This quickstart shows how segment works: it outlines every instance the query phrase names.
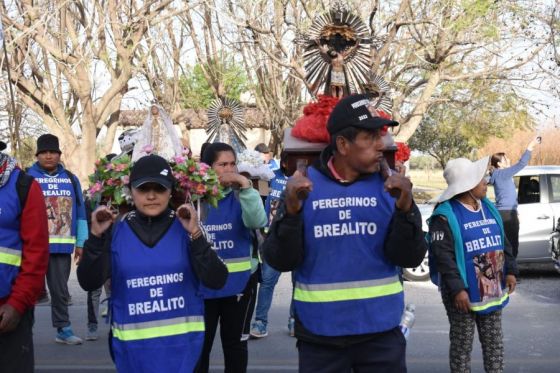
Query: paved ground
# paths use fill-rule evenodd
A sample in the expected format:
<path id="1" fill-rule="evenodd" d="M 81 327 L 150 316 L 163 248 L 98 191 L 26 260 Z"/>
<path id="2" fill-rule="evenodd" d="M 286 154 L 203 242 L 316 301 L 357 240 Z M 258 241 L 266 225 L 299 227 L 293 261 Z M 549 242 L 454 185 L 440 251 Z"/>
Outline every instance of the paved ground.
<path id="1" fill-rule="evenodd" d="M 560 356 L 558 350 L 560 335 L 560 277 L 548 265 L 536 270 L 523 270 L 519 288 L 512 298 L 511 304 L 505 311 L 503 320 L 506 351 L 506 372 L 559 372 Z M 447 372 L 448 330 L 447 320 L 436 288 L 430 283 L 405 283 L 406 301 L 417 305 L 417 320 L 412 332 L 407 351 L 408 372 Z M 86 343 L 80 346 L 63 346 L 54 343 L 55 332 L 50 323 L 50 306 L 41 306 L 36 309 L 35 343 L 37 372 L 115 372 L 108 354 L 106 335 L 109 327 L 103 323 L 100 328 L 101 340 Z M 270 317 L 269 337 L 249 342 L 249 372 L 274 372 L 297 371 L 297 351 L 295 347 L 295 339 L 288 336 L 287 331 L 288 308 L 291 289 L 289 276 L 284 274 L 276 290 Z M 75 332 L 83 338 L 86 330 L 86 294 L 78 287 L 74 273 L 70 281 L 74 304 L 69 309 Z M 223 371 L 223 363 L 218 340 L 211 359 L 212 371 Z M 476 340 L 473 355 L 473 372 L 482 372 L 482 361 L 479 344 Z"/>

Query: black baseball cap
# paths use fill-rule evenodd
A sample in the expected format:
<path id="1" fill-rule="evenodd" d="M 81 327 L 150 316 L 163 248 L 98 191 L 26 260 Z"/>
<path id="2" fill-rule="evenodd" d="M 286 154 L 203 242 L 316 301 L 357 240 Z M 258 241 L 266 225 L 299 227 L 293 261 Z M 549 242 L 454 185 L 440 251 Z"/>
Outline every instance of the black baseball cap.
<path id="1" fill-rule="evenodd" d="M 2 151 L 6 149 L 7 145 L 5 142 L 1 141 L 0 142 L 0 151 Z"/>
<path id="2" fill-rule="evenodd" d="M 372 113 L 368 108 L 371 103 L 371 95 L 367 94 L 353 94 L 343 98 L 336 104 L 329 117 L 327 123 L 327 131 L 332 135 L 348 127 L 353 127 L 367 129 L 374 129 L 381 128 L 385 126 L 395 126 L 399 124 L 398 122 L 378 116 Z"/>
<path id="3" fill-rule="evenodd" d="M 135 162 L 131 170 L 130 177 L 130 183 L 133 188 L 137 188 L 146 183 L 156 183 L 161 185 L 168 189 L 171 189 L 175 181 L 170 165 L 165 159 L 157 155 L 150 154 L 152 155 L 147 155 L 140 158 Z"/>
<path id="4" fill-rule="evenodd" d="M 60 154 L 62 153 L 60 149 L 58 137 L 54 135 L 50 134 L 45 134 L 40 136 L 37 140 L 37 146 L 36 155 L 37 155 L 43 152 L 50 151 L 58 152 Z"/>

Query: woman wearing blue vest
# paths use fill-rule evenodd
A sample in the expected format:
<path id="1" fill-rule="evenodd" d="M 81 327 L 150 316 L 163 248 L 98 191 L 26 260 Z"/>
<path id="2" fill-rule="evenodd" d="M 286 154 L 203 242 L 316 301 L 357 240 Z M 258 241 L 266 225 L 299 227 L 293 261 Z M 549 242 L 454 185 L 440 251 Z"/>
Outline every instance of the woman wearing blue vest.
<path id="1" fill-rule="evenodd" d="M 486 198 L 489 158 L 485 157 L 475 162 L 462 158 L 450 160 L 446 166 L 444 174 L 448 187 L 441 195 L 429 223 L 430 247 L 436 263 L 443 303 L 446 309 L 450 325 L 450 372 L 469 372 L 475 324 L 478 330 L 479 337 L 482 347 L 485 372 L 503 372 L 503 341 L 501 321 L 501 310 L 508 304 L 509 296 L 515 289 L 517 270 L 515 259 L 512 254 L 510 245 L 505 236 L 501 217 L 495 206 Z"/>
<path id="2" fill-rule="evenodd" d="M 248 358 L 247 341 L 249 334 L 249 328 L 256 297 L 257 277 L 256 271 L 258 262 L 254 250 L 251 229 L 257 229 L 266 226 L 267 220 L 261 198 L 257 190 L 253 189 L 251 181 L 238 173 L 236 165 L 236 154 L 230 145 L 222 143 L 207 144 L 201 160 L 211 166 L 219 176 L 221 184 L 226 188 L 226 197 L 219 201 L 218 207 L 205 206 L 201 219 L 216 252 L 226 263 L 229 273 L 226 285 L 220 290 L 204 289 L 206 331 L 203 351 L 197 372 L 209 372 L 209 358 L 218 323 L 220 327 L 220 334 L 224 356 L 225 372 L 241 373 L 246 371 Z"/>
<path id="3" fill-rule="evenodd" d="M 204 339 L 204 303 L 199 290 L 202 284 L 209 288 L 220 289 L 227 279 L 227 269 L 206 240 L 199 226 L 196 211 L 190 206 L 184 205 L 179 208 L 190 211 L 190 218 L 182 218 L 168 207 L 174 180 L 171 169 L 166 160 L 154 154 L 140 158 L 134 165 L 129 176 L 135 210 L 118 219 L 110 230 L 113 221 L 100 218 L 110 210 L 104 206 L 97 208 L 92 215 L 91 235 L 85 244 L 84 256 L 78 268 L 78 279 L 83 289 L 89 291 L 99 288 L 107 279 L 111 277 L 111 293 L 110 306 L 111 332 L 110 345 L 113 358 L 118 372 L 192 372 L 199 359 Z"/>

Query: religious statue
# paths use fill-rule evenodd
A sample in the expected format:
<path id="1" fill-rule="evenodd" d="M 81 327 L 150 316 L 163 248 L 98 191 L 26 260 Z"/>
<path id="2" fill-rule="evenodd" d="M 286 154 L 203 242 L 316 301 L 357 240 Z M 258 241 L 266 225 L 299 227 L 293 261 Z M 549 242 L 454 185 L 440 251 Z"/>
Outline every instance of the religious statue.
<path id="1" fill-rule="evenodd" d="M 150 154 L 156 154 L 164 158 L 169 161 L 175 156 L 180 156 L 183 149 L 181 142 L 170 118 L 162 107 L 154 104 L 151 107 L 147 117 L 138 133 L 132 154 L 132 161 L 135 161 L 141 157 Z"/>

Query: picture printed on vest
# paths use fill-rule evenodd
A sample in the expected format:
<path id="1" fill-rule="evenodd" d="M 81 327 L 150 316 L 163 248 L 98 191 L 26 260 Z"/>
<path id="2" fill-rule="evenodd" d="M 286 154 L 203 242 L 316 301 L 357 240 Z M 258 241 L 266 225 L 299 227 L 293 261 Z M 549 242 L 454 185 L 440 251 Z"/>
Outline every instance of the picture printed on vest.
<path id="1" fill-rule="evenodd" d="M 130 316 L 172 311 L 185 308 L 185 298 L 182 296 L 166 297 L 164 289 L 184 281 L 184 277 L 182 272 L 173 273 L 136 278 L 127 279 L 126 284 L 128 289 L 135 289 L 145 292 L 143 299 L 151 299 L 141 302 L 128 303 L 128 313 Z"/>
<path id="2" fill-rule="evenodd" d="M 469 280 L 470 285 L 475 287 L 478 293 L 472 289 L 470 291 L 476 301 L 483 302 L 489 299 L 499 298 L 503 295 L 502 286 L 504 278 L 504 266 L 505 260 L 500 226 L 494 218 L 489 217 L 490 211 L 483 207 L 481 211 L 475 212 L 469 211 L 464 207 L 459 210 L 461 215 L 461 226 L 466 262 Z"/>
<path id="3" fill-rule="evenodd" d="M 72 191 L 73 186 L 70 178 L 46 177 L 37 177 L 36 181 L 42 185 L 43 193 L 45 199 L 48 222 L 49 236 L 67 237 L 71 236 L 73 200 Z"/>
<path id="4" fill-rule="evenodd" d="M 313 233 L 315 238 L 338 237 L 352 235 L 367 235 L 374 236 L 377 232 L 377 227 L 376 223 L 369 221 L 358 221 L 352 215 L 352 209 L 358 207 L 364 207 L 369 208 L 377 206 L 377 197 L 365 196 L 367 197 L 346 197 L 312 200 L 312 208 L 314 211 L 325 210 L 338 210 L 338 218 L 340 222 L 328 224 L 319 224 L 313 226 Z"/>

